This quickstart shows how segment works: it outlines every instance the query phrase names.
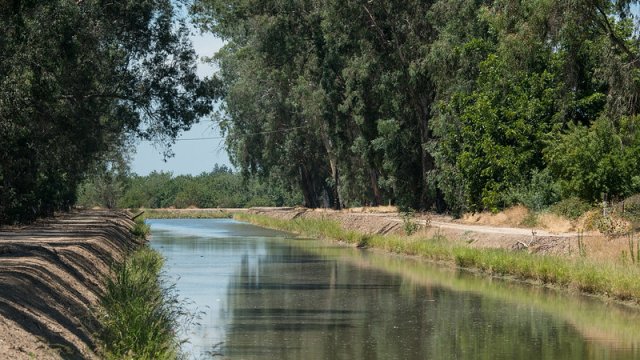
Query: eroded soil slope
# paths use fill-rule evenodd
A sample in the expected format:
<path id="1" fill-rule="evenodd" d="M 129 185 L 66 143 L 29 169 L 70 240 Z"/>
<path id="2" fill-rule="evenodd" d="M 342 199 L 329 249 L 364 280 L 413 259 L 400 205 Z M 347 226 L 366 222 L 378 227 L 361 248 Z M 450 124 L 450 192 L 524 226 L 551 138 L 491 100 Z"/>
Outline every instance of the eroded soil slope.
<path id="1" fill-rule="evenodd" d="M 97 322 L 93 311 L 98 302 L 98 297 L 103 288 L 103 281 L 109 273 L 111 264 L 122 257 L 126 251 L 134 246 L 130 231 L 132 224 L 128 214 L 108 211 L 85 211 L 57 216 L 26 227 L 0 228 L 0 359 L 52 359 L 99 358 L 93 351 L 96 345 L 93 338 L 97 330 Z"/>

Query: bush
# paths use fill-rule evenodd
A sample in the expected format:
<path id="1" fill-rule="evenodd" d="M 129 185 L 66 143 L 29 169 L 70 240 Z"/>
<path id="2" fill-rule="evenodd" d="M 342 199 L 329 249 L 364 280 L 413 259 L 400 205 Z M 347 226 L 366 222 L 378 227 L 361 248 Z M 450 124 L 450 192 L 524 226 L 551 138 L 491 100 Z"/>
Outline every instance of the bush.
<path id="1" fill-rule="evenodd" d="M 506 203 L 511 205 L 522 204 L 530 210 L 536 211 L 540 211 L 559 200 L 559 189 L 548 170 L 546 169 L 541 171 L 533 170 L 530 182 L 510 191 L 505 201 Z"/>
<path id="2" fill-rule="evenodd" d="M 623 219 L 613 212 L 607 216 L 603 215 L 601 210 L 592 210 L 587 213 L 584 220 L 584 224 L 585 230 L 596 230 L 605 236 L 612 237 L 621 236 L 628 233 L 630 231 L 628 222 Z"/>
<path id="3" fill-rule="evenodd" d="M 409 236 L 415 233 L 419 228 L 419 224 L 414 220 L 415 215 L 414 211 L 410 210 L 409 211 L 403 212 L 402 215 L 403 225 L 403 229 L 406 235 Z"/>
<path id="4" fill-rule="evenodd" d="M 550 211 L 555 214 L 569 219 L 574 220 L 578 218 L 591 209 L 593 208 L 589 203 L 577 197 L 569 197 L 571 198 L 564 199 L 558 202 L 550 207 Z"/>
<path id="5" fill-rule="evenodd" d="M 139 217 L 135 219 L 135 224 L 133 228 L 132 227 L 131 232 L 136 239 L 140 241 L 144 241 L 150 233 L 150 226 L 146 224 L 143 217 Z"/>
<path id="6" fill-rule="evenodd" d="M 625 117 L 618 119 L 612 119 L 601 117 L 592 123 L 590 127 L 571 125 L 566 133 L 554 139 L 545 150 L 545 158 L 552 175 L 558 180 L 561 187 L 563 196 L 576 196 L 593 201 L 599 200 L 602 194 L 608 194 L 610 198 L 623 197 L 631 194 L 640 191 L 640 166 L 640 117 Z"/>

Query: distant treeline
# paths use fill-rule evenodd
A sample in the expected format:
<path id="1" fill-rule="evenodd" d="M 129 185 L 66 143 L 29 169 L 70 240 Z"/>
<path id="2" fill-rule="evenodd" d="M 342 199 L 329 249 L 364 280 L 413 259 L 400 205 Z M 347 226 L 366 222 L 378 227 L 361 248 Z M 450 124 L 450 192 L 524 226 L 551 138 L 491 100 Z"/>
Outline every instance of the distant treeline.
<path id="1" fill-rule="evenodd" d="M 327 195 L 335 207 L 386 203 L 391 202 L 404 207 L 455 212 L 502 208 L 519 202 L 537 210 L 564 198 L 578 197 L 592 203 L 606 194 L 611 198 L 626 196 L 640 191 L 640 51 L 637 0 L 536 0 L 532 1 L 424 0 L 345 1 L 341 0 L 196 0 L 192 10 L 201 29 L 227 40 L 223 49 L 215 56 L 224 102 L 220 120 L 232 160 L 243 173 L 258 176 L 275 176 L 299 188 L 308 207 L 320 206 Z"/>
<path id="2" fill-rule="evenodd" d="M 229 167 L 216 165 L 212 171 L 195 176 L 187 175 L 174 176 L 169 172 L 153 172 L 146 176 L 133 175 L 115 176 L 92 176 L 80 187 L 78 203 L 86 207 L 100 206 L 114 208 L 166 208 L 170 207 L 183 208 L 195 206 L 200 208 L 270 206 L 293 206 L 302 204 L 302 199 L 297 191 L 278 186 L 272 183 L 269 187 L 256 179 L 245 179 L 239 174 L 233 172 Z"/>

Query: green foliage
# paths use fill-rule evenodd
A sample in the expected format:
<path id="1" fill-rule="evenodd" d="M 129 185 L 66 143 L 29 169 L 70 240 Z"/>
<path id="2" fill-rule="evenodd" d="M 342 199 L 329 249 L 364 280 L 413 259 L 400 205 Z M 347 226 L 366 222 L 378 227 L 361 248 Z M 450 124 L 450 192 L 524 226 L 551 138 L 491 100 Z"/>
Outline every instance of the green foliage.
<path id="1" fill-rule="evenodd" d="M 543 165 L 541 161 L 544 144 L 542 140 L 545 134 L 552 129 L 556 94 L 554 75 L 546 71 L 539 73 L 513 72 L 506 60 L 497 56 L 490 56 L 480 65 L 479 88 L 468 96 L 458 95 L 456 106 L 462 109 L 460 115 L 460 136 L 462 144 L 456 159 L 456 164 L 465 180 L 472 208 L 497 210 L 509 205 L 503 195 L 510 189 L 528 181 Z M 534 200 L 529 196 L 525 201 Z"/>
<path id="2" fill-rule="evenodd" d="M 107 279 L 105 294 L 101 297 L 99 319 L 103 328 L 100 335 L 105 358 L 110 359 L 177 359 L 180 353 L 180 342 L 177 337 L 178 321 L 189 315 L 181 306 L 175 293 L 171 288 L 163 288 L 160 277 L 163 261 L 161 255 L 150 248 L 144 247 L 127 256 L 125 262 L 115 267 L 113 278 Z"/>
<path id="3" fill-rule="evenodd" d="M 576 196 L 591 202 L 605 193 L 611 198 L 621 198 L 640 191 L 639 158 L 640 60 L 638 23 L 629 5 L 638 1 L 594 1 L 577 6 L 569 2 L 546 0 L 520 2 L 455 0 L 350 2 L 330 0 L 312 2 L 299 0 L 196 0 L 190 6 L 196 25 L 223 38 L 227 44 L 212 60 L 220 69 L 213 79 L 199 80 L 195 73 L 195 55 L 188 41 L 188 26 L 175 7 L 183 2 L 130 0 L 113 3 L 60 0 L 49 2 L 17 2 L 0 14 L 4 38 L 0 42 L 0 177 L 0 223 L 29 220 L 73 205 L 77 186 L 90 172 L 89 186 L 80 193 L 84 202 L 100 202 L 113 207 L 113 195 L 128 188 L 121 201 L 128 206 L 227 206 L 289 203 L 286 193 L 299 194 L 308 207 L 393 204 L 403 208 L 434 209 L 459 215 L 467 210 L 499 210 L 517 201 L 538 210 L 557 200 Z M 215 98 L 222 99 L 217 116 L 232 162 L 252 184 L 252 190 L 267 182 L 277 190 L 219 198 L 216 193 L 234 194 L 247 190 L 230 176 L 172 178 L 164 173 L 122 184 L 103 157 L 133 135 L 170 145 L 172 138 L 210 112 Z"/>
<path id="4" fill-rule="evenodd" d="M 505 195 L 507 204 L 521 204 L 535 212 L 543 210 L 558 201 L 560 192 L 556 183 L 547 169 L 541 171 L 533 170 L 529 183 L 521 184 Z"/>
<path id="5" fill-rule="evenodd" d="M 87 207 L 98 206 L 111 209 L 118 207 L 118 201 L 122 196 L 126 189 L 128 183 L 130 155 L 131 144 L 123 144 L 123 146 L 112 150 L 105 154 L 93 167 L 88 169 L 87 174 L 87 178 L 78 186 L 77 203 L 78 205 Z"/>
<path id="6" fill-rule="evenodd" d="M 401 215 L 403 223 L 403 229 L 406 235 L 410 236 L 417 232 L 419 228 L 419 224 L 415 221 L 415 212 L 410 210 L 409 211 L 403 212 Z"/>
<path id="7" fill-rule="evenodd" d="M 569 219 L 574 220 L 581 216 L 585 213 L 593 208 L 589 203 L 577 197 L 569 197 L 558 202 L 552 205 L 549 210 L 553 213 L 564 217 Z"/>
<path id="8" fill-rule="evenodd" d="M 127 186 L 125 191 L 117 200 L 118 206 L 124 208 L 164 208 L 173 207 L 181 209 L 190 207 L 207 208 L 239 208 L 255 206 L 295 206 L 301 204 L 302 196 L 295 190 L 286 188 L 277 181 L 260 181 L 256 179 L 246 179 L 240 174 L 234 173 L 228 167 L 215 165 L 213 171 L 195 176 L 187 175 L 174 176 L 170 173 L 160 172 L 153 172 L 146 176 L 134 175 L 126 179 Z M 98 202 L 90 205 L 100 205 Z"/>
<path id="9" fill-rule="evenodd" d="M 143 217 L 139 217 L 135 219 L 134 227 L 131 230 L 132 235 L 137 239 L 140 241 L 144 241 L 149 235 L 151 230 L 149 225 L 145 223 L 145 221 Z"/>
<path id="10" fill-rule="evenodd" d="M 558 179 L 564 197 L 577 196 L 588 201 L 597 201 L 606 193 L 610 198 L 623 197 L 639 191 L 637 180 L 640 176 L 640 121 L 640 117 L 623 117 L 617 122 L 605 116 L 598 118 L 591 126 L 570 125 L 567 131 L 555 137 L 545 151 L 545 158 L 554 177 Z"/>
<path id="11" fill-rule="evenodd" d="M 520 224 L 521 225 L 527 227 L 533 228 L 537 226 L 539 221 L 538 217 L 538 213 L 537 213 L 533 211 L 529 211 L 525 217 Z"/>
<path id="12" fill-rule="evenodd" d="M 0 23 L 3 32 L 0 44 L 0 193 L 0 223 L 27 222 L 55 211 L 68 209 L 75 203 L 77 186 L 105 154 L 118 148 L 126 137 L 135 135 L 167 144 L 182 130 L 186 129 L 211 111 L 215 83 L 196 77 L 196 57 L 188 38 L 189 28 L 170 0 L 142 2 L 133 0 L 112 2 L 57 0 L 53 1 L 3 1 Z"/>
<path id="13" fill-rule="evenodd" d="M 601 190 L 622 197 L 635 186 L 616 181 L 613 168 L 631 163 L 608 158 L 588 185 L 574 183 L 585 177 L 562 169 L 570 149 L 557 144 L 572 141 L 560 133 L 571 122 L 588 127 L 601 117 L 609 116 L 621 134 L 629 115 L 640 111 L 638 72 L 637 28 L 627 3 L 597 2 L 575 6 L 558 1 L 511 2 L 507 1 L 485 2 L 461 0 L 354 2 L 334 1 L 308 2 L 302 1 L 198 0 L 192 9 L 201 27 L 229 40 L 215 60 L 221 69 L 220 80 L 225 86 L 223 128 L 228 132 L 227 145 L 232 158 L 243 172 L 262 176 L 275 173 L 301 189 L 306 206 L 379 204 L 391 202 L 404 208 L 448 210 L 456 216 L 467 210 L 498 210 L 517 202 L 538 211 L 562 198 L 577 196 L 589 201 Z M 640 178 L 631 173 L 626 183 L 640 185 Z M 596 135 L 607 143 L 611 131 Z M 579 161 L 581 170 L 591 171 Z"/>

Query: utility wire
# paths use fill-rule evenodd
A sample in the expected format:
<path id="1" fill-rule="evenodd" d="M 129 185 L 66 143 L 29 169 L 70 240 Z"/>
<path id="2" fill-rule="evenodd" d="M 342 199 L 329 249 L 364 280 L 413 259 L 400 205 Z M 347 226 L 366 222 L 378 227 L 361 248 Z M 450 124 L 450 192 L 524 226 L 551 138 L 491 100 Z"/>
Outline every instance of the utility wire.
<path id="1" fill-rule="evenodd" d="M 307 126 L 301 126 L 284 129 L 260 132 L 245 134 L 246 135 L 259 135 L 263 134 L 280 133 L 288 132 L 294 130 L 305 128 L 309 128 L 308 124 Z M 216 140 L 225 139 L 225 137 L 221 136 L 217 137 L 205 137 L 187 138 L 175 139 L 175 141 L 188 141 L 209 140 Z"/>

